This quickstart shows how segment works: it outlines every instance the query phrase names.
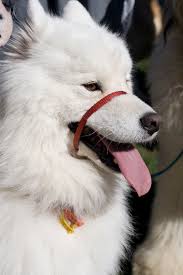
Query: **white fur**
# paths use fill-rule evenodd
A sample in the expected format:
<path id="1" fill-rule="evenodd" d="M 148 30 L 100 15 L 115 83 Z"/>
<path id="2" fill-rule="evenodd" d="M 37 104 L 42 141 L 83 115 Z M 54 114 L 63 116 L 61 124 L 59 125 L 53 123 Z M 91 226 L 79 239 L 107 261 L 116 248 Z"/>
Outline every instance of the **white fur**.
<path id="1" fill-rule="evenodd" d="M 139 249 L 135 256 L 134 275 L 183 275 L 183 263 L 182 259 L 183 251 L 183 242 L 182 240 L 183 232 L 183 159 L 182 158 L 172 169 L 158 179 L 157 188 L 157 194 L 154 203 L 152 220 L 150 226 L 150 231 L 146 241 Z M 158 42 L 158 45 L 153 55 L 151 67 L 150 78 L 152 85 L 151 92 L 153 103 L 156 108 L 161 115 L 163 124 L 160 133 L 160 138 L 159 169 L 163 168 L 174 159 L 183 148 L 183 125 L 182 121 L 183 111 L 183 77 L 182 73 L 183 55 L 183 34 L 180 28 L 176 26 L 171 29 L 166 44 L 163 38 Z M 181 0 L 176 2 L 180 4 Z"/>
<path id="2" fill-rule="evenodd" d="M 4 109 L 1 114 L 0 135 L 0 203 L 1 207 L 0 216 L 0 274 L 7 275 L 104 275 L 115 274 L 118 270 L 120 257 L 125 257 L 125 251 L 128 247 L 128 239 L 132 231 L 126 203 L 126 197 L 129 189 L 124 178 L 99 164 L 99 160 L 90 151 L 87 159 L 76 159 L 71 154 L 73 137 L 68 128 L 68 123 L 80 120 L 85 111 L 106 94 L 115 90 L 127 90 L 128 95 L 116 98 L 91 117 L 88 124 L 105 136 L 109 134 L 111 139 L 123 142 L 145 142 L 152 139 L 141 126 L 139 120 L 146 112 L 154 112 L 150 107 L 143 103 L 132 94 L 132 87 L 129 77 L 131 73 L 132 63 L 124 41 L 120 39 L 95 23 L 84 8 L 76 1 L 71 1 L 66 8 L 63 19 L 51 17 L 45 13 L 36 0 L 31 0 L 30 11 L 33 22 L 31 38 L 24 31 L 19 30 L 13 43 L 12 50 L 7 53 L 8 59 L 1 64 L 1 104 Z M 59 223 L 60 210 L 65 207 L 73 207 L 77 215 L 82 217 L 85 223 L 82 227 L 77 229 L 73 235 L 68 235 L 63 227 Z M 91 81 L 100 81 L 104 93 L 88 91 L 81 85 Z M 22 55 L 17 49 L 21 44 L 22 38 L 28 42 L 30 48 Z M 83 154 L 89 151 L 82 143 Z M 73 19 L 76 10 L 77 21 Z"/>

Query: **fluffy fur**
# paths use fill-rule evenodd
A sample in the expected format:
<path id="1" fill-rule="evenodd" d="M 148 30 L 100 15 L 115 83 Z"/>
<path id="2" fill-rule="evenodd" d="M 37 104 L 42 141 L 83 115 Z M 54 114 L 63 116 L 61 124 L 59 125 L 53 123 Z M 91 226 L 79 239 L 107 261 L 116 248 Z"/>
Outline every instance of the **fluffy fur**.
<path id="1" fill-rule="evenodd" d="M 47 15 L 39 4 L 37 0 L 30 0 L 29 14 L 32 22 L 19 29 L 6 49 L 6 60 L 1 61 L 1 84 L 0 165 L 0 203 L 1 207 L 0 216 L 0 274 L 7 275 L 105 275 L 117 274 L 120 257 L 125 257 L 129 236 L 132 232 L 126 199 L 129 189 L 124 178 L 108 169 L 96 157 L 94 153 L 81 144 L 80 155 L 84 155 L 88 158 L 78 159 L 72 156 L 72 141 L 73 137 L 68 127 L 69 122 L 79 121 L 87 109 L 107 93 L 116 90 L 127 90 L 128 95 L 116 98 L 106 105 L 89 119 L 88 123 L 93 129 L 115 141 L 124 142 L 144 142 L 154 139 L 141 126 L 139 120 L 144 114 L 154 111 L 132 94 L 131 74 L 132 64 L 125 42 L 120 39 L 95 23 L 85 9 L 76 1 L 70 1 L 66 7 L 62 19 Z M 63 227 L 59 223 L 60 211 L 65 207 L 73 207 L 77 215 L 82 217 L 85 223 L 82 227 L 77 229 L 73 235 L 68 235 Z M 104 92 L 98 91 L 91 93 L 81 85 L 93 81 L 99 81 Z"/>
<path id="2" fill-rule="evenodd" d="M 183 264 L 182 260 L 183 246 L 182 240 L 183 230 L 183 191 L 182 187 L 183 179 L 183 159 L 181 159 L 171 170 L 158 179 L 157 190 L 157 194 L 154 202 L 153 213 L 149 234 L 146 241 L 137 252 L 135 257 L 134 274 L 137 275 L 183 275 Z M 173 1 L 175 22 L 171 29 L 168 30 L 166 43 L 162 36 L 152 57 L 152 62 L 151 66 L 150 79 L 152 85 L 151 92 L 153 103 L 162 116 L 163 123 L 159 138 L 160 142 L 159 167 L 161 169 L 174 159 L 178 153 L 183 149 L 183 126 L 182 122 L 183 110 L 183 77 L 182 73 L 183 55 L 183 34 L 182 30 L 183 24 L 182 18 L 180 18 L 180 10 L 183 10 L 183 0 Z"/>

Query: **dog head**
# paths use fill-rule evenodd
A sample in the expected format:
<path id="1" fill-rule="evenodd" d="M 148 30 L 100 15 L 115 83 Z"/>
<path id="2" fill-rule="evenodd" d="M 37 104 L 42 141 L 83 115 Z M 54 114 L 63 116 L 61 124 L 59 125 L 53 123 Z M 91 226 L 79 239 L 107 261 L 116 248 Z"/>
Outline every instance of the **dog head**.
<path id="1" fill-rule="evenodd" d="M 85 112 L 100 99 L 110 93 L 117 90 L 125 90 L 126 95 L 115 98 L 90 117 L 87 124 L 89 131 L 97 132 L 97 136 L 107 137 L 109 142 L 117 142 L 123 144 L 144 143 L 152 140 L 157 134 L 159 127 L 159 118 L 152 108 L 133 95 L 133 86 L 131 80 L 132 62 L 125 42 L 116 35 L 111 33 L 106 28 L 96 24 L 81 4 L 77 1 L 70 1 L 65 8 L 62 18 L 49 16 L 43 9 L 37 0 L 30 0 L 29 13 L 30 20 L 16 32 L 6 51 L 7 59 L 2 67 L 3 89 L 7 91 L 6 111 L 6 129 L 11 129 L 12 135 L 8 134 L 6 149 L 11 150 L 9 143 L 16 140 L 13 149 L 18 152 L 13 154 L 19 157 L 20 151 L 28 156 L 27 151 L 32 148 L 35 154 L 31 151 L 26 163 L 33 165 L 28 170 L 34 174 L 44 172 L 45 165 L 52 176 L 57 174 L 54 170 L 58 165 L 58 157 L 55 152 L 63 153 L 68 152 L 68 148 L 71 131 L 75 131 L 72 125 L 80 121 Z M 96 151 L 89 140 L 88 144 L 91 150 L 82 153 L 90 159 L 91 151 Z M 38 169 L 35 164 L 39 153 L 43 155 L 38 157 L 44 164 L 40 165 L 39 171 L 33 169 Z M 46 163 L 52 155 L 52 162 Z M 5 129 L 1 132 L 6 133 Z"/>
<path id="2" fill-rule="evenodd" d="M 133 95 L 131 78 L 132 68 L 132 62 L 125 42 L 114 34 L 110 33 L 107 29 L 96 24 L 82 5 L 76 1 L 70 1 L 64 11 L 62 19 L 57 17 L 52 17 L 45 13 L 45 12 L 37 0 L 30 1 L 29 14 L 31 22 L 24 26 L 24 30 L 19 30 L 15 37 L 15 42 L 10 45 L 9 56 L 16 61 L 16 70 L 20 71 L 21 77 L 23 72 L 25 81 L 30 83 L 31 88 L 24 92 L 24 97 L 30 97 L 34 101 L 39 98 L 38 109 L 54 116 L 59 116 L 63 125 L 67 127 L 70 123 L 79 121 L 86 110 L 103 97 L 109 93 L 118 90 L 123 90 L 128 93 L 125 97 L 116 98 L 91 117 L 87 124 L 104 136 L 110 134 L 111 140 L 128 143 L 140 142 L 145 142 L 154 138 L 158 130 L 156 116 L 151 108 Z M 16 82 L 21 84 L 22 80 L 17 79 Z M 152 128 L 150 132 L 148 127 Z M 21 93 L 21 100 L 23 96 Z"/>

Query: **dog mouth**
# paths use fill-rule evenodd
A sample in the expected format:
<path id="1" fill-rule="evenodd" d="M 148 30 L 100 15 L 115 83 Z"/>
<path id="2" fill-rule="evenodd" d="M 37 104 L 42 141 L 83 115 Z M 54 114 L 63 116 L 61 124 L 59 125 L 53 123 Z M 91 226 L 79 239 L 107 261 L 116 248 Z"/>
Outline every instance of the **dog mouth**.
<path id="1" fill-rule="evenodd" d="M 112 152 L 109 150 L 109 146 L 111 148 L 112 147 L 114 151 L 126 151 L 131 149 L 134 147 L 130 144 L 127 144 L 117 143 L 105 138 L 88 126 L 85 126 L 81 136 L 80 140 L 99 157 L 100 161 L 108 167 L 116 172 L 120 172 L 120 170 L 115 158 L 111 153 Z M 72 123 L 70 124 L 69 125 L 69 129 L 74 133 L 75 133 L 78 126 L 78 123 Z"/>
<path id="2" fill-rule="evenodd" d="M 103 164 L 112 170 L 116 172 L 121 172 L 126 179 L 129 184 L 135 189 L 139 196 L 146 194 L 149 190 L 151 186 L 151 177 L 149 171 L 136 148 L 132 144 L 128 143 L 117 143 L 106 138 L 102 136 L 97 132 L 88 126 L 85 126 L 80 137 L 80 141 L 84 143 L 87 147 L 95 153 Z M 70 123 L 69 128 L 74 135 L 78 126 L 77 121 L 76 123 Z"/>

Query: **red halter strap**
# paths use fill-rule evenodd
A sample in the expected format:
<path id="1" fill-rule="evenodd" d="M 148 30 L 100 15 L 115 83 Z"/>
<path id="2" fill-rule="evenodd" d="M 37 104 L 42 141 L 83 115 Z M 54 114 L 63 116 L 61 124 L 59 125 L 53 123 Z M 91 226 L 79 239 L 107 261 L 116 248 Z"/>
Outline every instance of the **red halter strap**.
<path id="1" fill-rule="evenodd" d="M 122 91 L 118 91 L 111 93 L 104 97 L 92 106 L 83 116 L 80 121 L 75 133 L 73 142 L 74 148 L 77 152 L 79 149 L 79 143 L 82 132 L 90 116 L 103 106 L 113 99 L 115 97 L 127 94 L 126 92 Z"/>

